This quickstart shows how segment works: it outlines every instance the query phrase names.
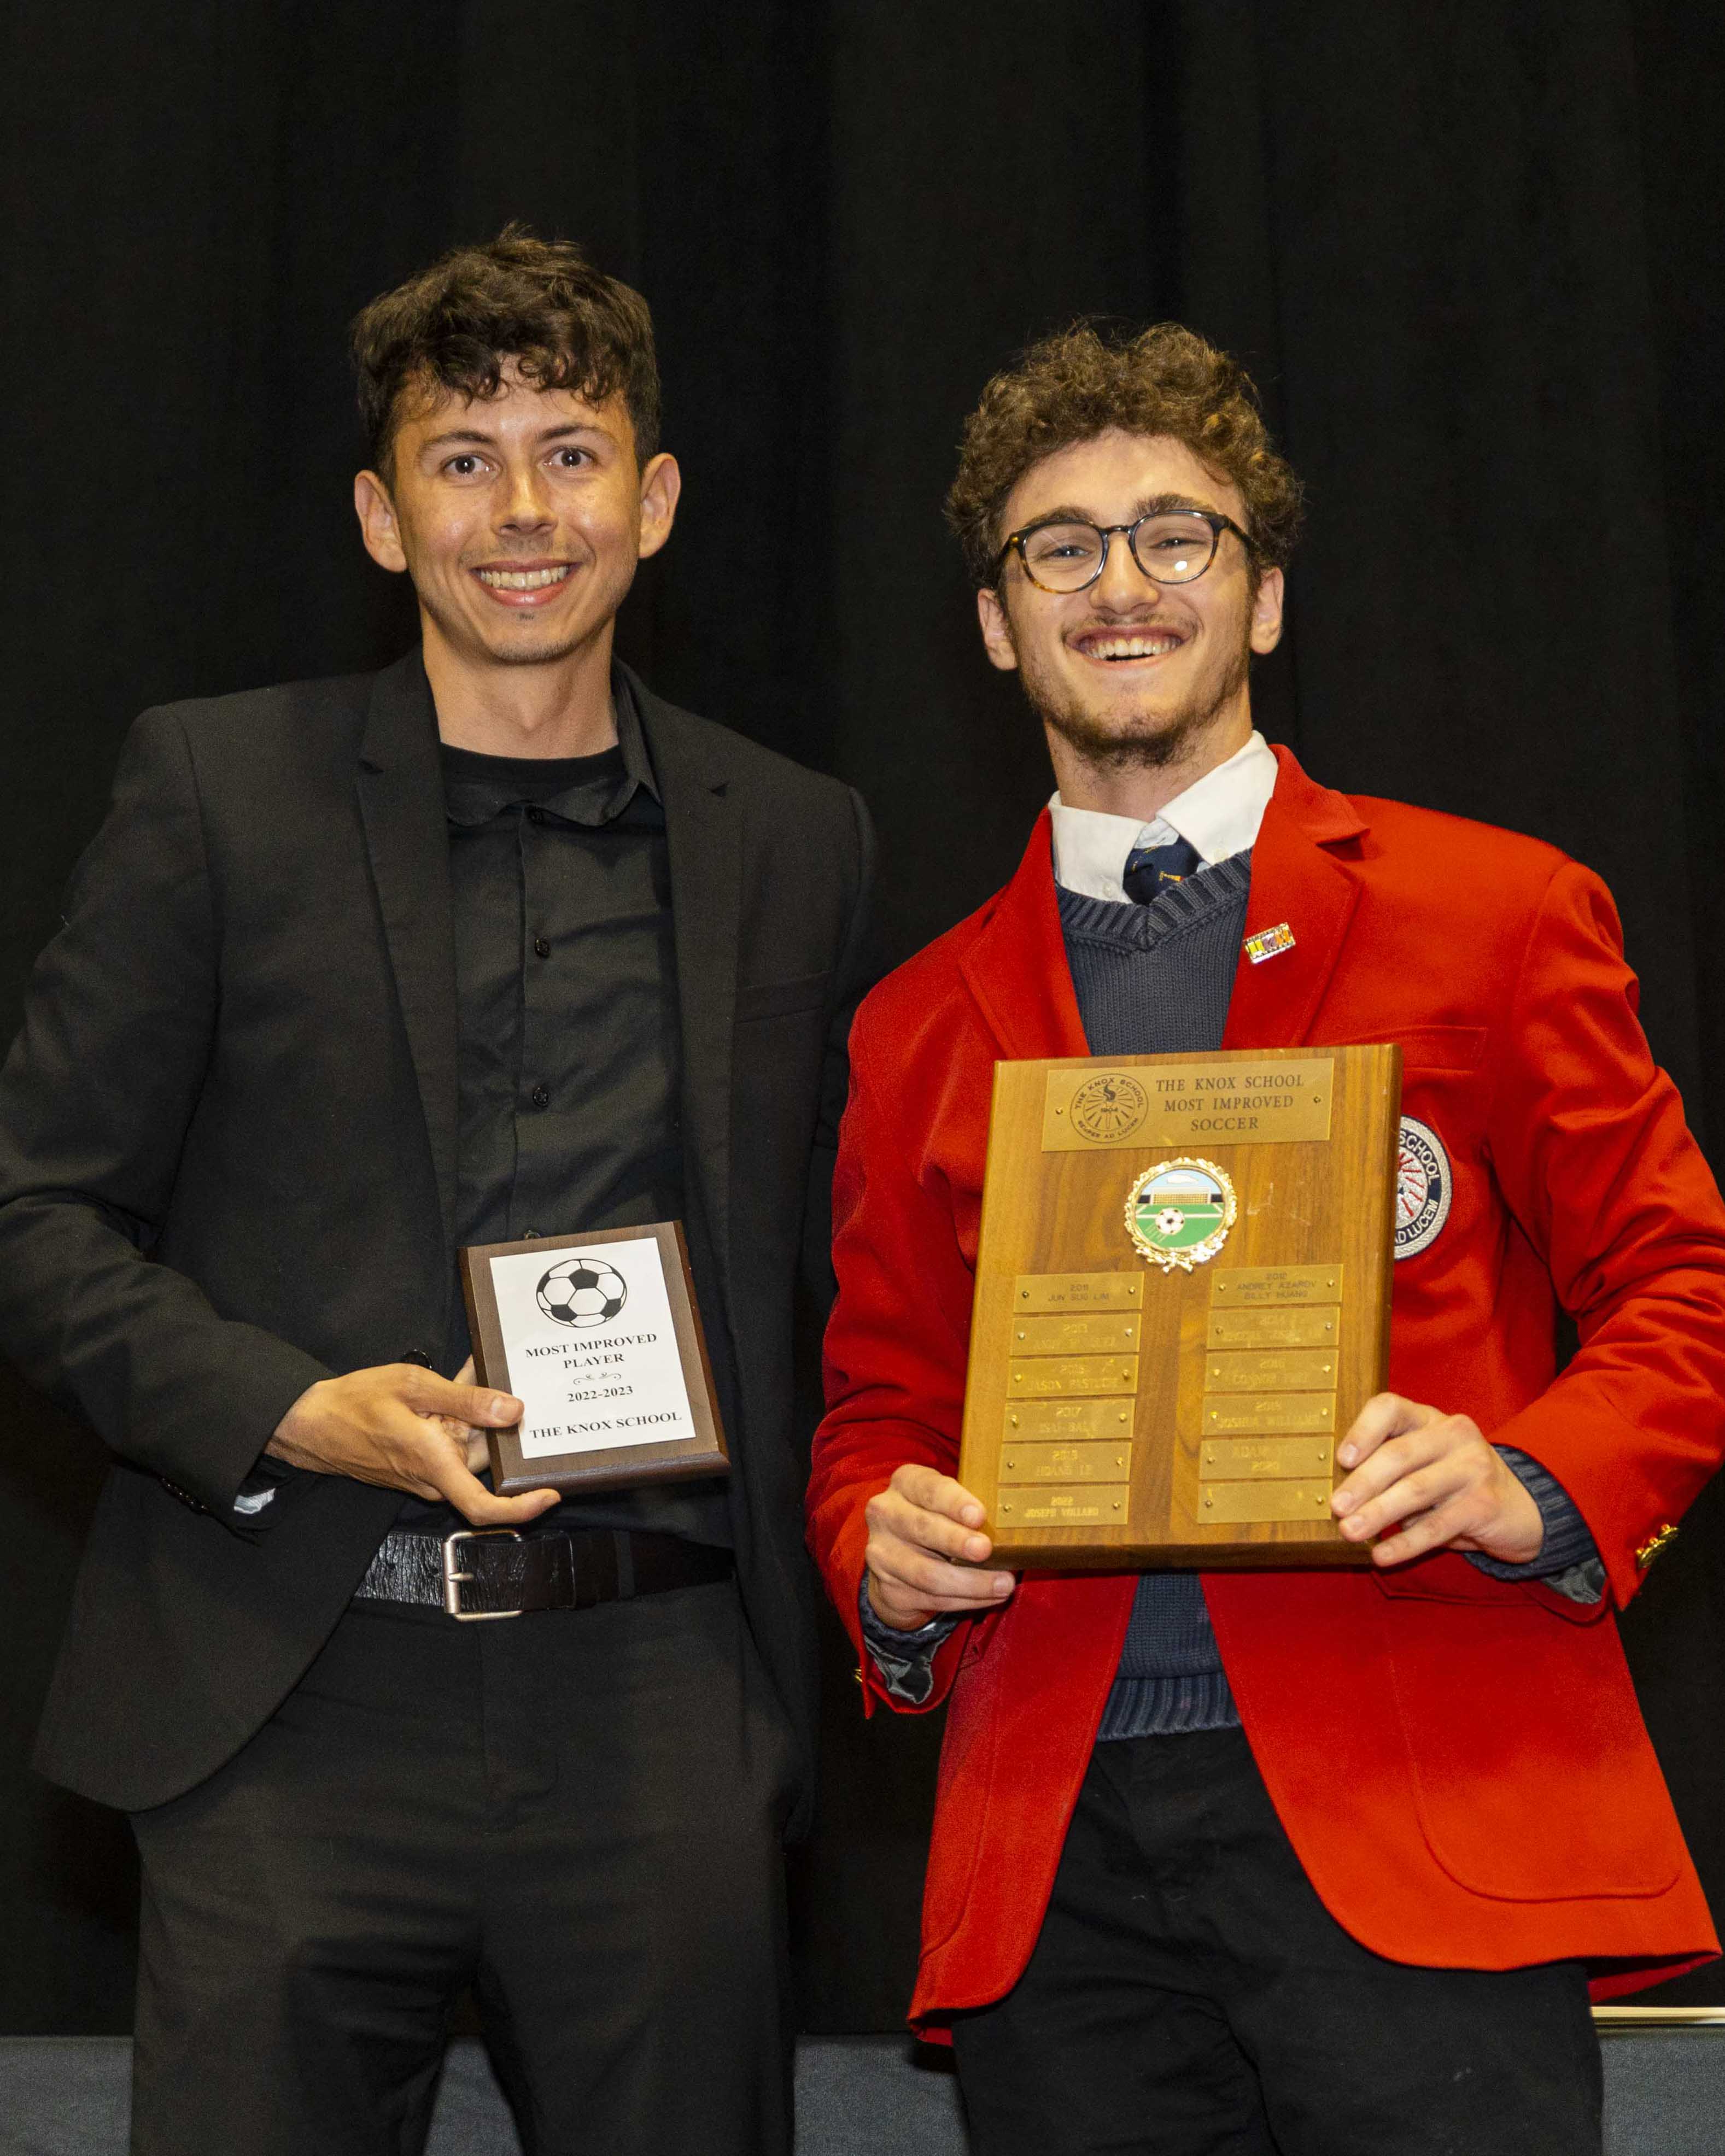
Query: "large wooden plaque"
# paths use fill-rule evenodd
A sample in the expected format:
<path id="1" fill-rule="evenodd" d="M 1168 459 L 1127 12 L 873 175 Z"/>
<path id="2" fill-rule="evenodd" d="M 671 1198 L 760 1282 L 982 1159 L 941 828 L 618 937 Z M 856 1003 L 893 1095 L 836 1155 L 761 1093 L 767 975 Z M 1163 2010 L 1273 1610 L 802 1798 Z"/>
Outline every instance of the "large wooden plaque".
<path id="1" fill-rule="evenodd" d="M 986 1507 L 996 1563 L 1070 1569 L 1368 1563 L 1369 1550 L 1344 1540 L 1330 1512 L 1337 1441 L 1386 1377 L 1400 1083 L 1400 1049 L 1376 1046 L 1001 1063 L 996 1065 L 959 1477 Z"/>

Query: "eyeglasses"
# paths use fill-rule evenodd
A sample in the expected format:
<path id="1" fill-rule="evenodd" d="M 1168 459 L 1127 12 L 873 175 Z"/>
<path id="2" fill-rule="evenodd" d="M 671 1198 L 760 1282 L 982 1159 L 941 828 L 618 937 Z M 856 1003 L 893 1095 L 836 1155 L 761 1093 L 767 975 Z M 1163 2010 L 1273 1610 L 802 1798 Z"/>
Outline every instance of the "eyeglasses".
<path id="1" fill-rule="evenodd" d="M 1142 573 L 1160 584 L 1189 583 L 1203 575 L 1214 560 L 1223 531 L 1233 531 L 1250 552 L 1254 548 L 1249 535 L 1232 519 L 1219 512 L 1193 510 L 1152 511 L 1130 523 L 1101 527 L 1088 521 L 1058 518 L 1032 525 L 1008 536 L 995 559 L 993 575 L 998 579 L 1009 554 L 1016 552 L 1032 584 L 1049 593 L 1070 593 L 1086 588 L 1102 576 L 1112 536 L 1126 533 L 1132 558 Z"/>

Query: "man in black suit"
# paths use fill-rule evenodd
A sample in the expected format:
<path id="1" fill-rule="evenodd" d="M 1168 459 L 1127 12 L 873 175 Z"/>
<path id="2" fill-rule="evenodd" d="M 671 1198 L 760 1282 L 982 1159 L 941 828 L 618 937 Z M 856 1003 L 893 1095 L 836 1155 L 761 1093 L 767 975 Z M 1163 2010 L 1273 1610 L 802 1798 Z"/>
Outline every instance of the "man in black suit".
<path id="1" fill-rule="evenodd" d="M 167 706 L 140 718 L 0 1082 L 0 1344 L 113 1450 L 39 1746 L 49 1776 L 133 1815 L 144 1887 L 132 2147 L 154 2156 L 234 2151 L 394 2156 L 422 2145 L 450 2002 L 470 1983 L 530 2151 L 768 2153 L 790 2146 L 781 1845 L 807 1801 L 814 1680 L 793 1370 L 799 1296 L 819 1296 L 829 1173 L 870 854 L 865 811 L 850 791 L 660 701 L 612 657 L 614 617 L 637 565 L 669 537 L 680 479 L 657 444 L 658 385 L 646 306 L 579 254 L 511 230 L 375 301 L 355 326 L 362 398 L 375 450 L 355 495 L 367 550 L 416 587 L 424 644 L 385 672 Z M 468 1383 L 459 1245 L 683 1218 L 733 1465 L 730 1478 L 577 1497 L 495 1496 L 476 1474 L 483 1426 L 515 1420 L 519 1404 Z M 472 1525 L 524 1534 L 458 1544 L 473 1609 L 524 1611 L 511 1623 L 467 1624 L 444 1606 L 444 1538 Z"/>

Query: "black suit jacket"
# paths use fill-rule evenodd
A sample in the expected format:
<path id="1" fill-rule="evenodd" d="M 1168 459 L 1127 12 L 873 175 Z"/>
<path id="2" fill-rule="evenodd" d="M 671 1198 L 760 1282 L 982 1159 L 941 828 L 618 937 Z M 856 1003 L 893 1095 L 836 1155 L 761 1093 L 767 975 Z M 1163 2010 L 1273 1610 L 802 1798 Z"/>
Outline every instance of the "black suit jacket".
<path id="1" fill-rule="evenodd" d="M 319 1378 L 440 1348 L 457 1280 L 451 1238 L 457 1149 L 457 1029 L 448 846 L 434 713 L 418 652 L 379 675 L 292 685 L 146 711 L 129 735 L 109 817 L 78 869 L 64 926 L 38 963 L 22 1031 L 0 1077 L 0 1343 L 34 1382 L 84 1414 L 113 1450 L 39 1736 L 37 1763 L 52 1779 L 126 1810 L 160 1804 L 208 1777 L 271 1714 L 333 1628 L 399 1505 L 398 1494 L 332 1476 L 295 1475 L 264 1532 L 247 1537 L 220 1517 L 288 1407 Z M 872 844 L 865 808 L 852 793 L 634 685 L 666 819 L 684 1052 L 683 1119 L 694 1265 L 733 1457 L 732 1503 L 741 1590 L 754 1639 L 808 1756 L 814 1691 L 811 1597 L 799 1523 L 808 1437 L 793 1404 L 798 1295 L 826 1276 L 825 1213 Z"/>

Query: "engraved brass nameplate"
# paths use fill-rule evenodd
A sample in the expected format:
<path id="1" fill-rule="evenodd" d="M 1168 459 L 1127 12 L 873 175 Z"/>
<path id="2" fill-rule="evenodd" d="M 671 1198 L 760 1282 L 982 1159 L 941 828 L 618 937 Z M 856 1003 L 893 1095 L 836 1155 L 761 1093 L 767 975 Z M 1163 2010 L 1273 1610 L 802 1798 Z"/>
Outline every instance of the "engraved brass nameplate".
<path id="1" fill-rule="evenodd" d="M 1029 1400 L 1009 1405 L 1005 1412 L 1004 1436 L 1006 1440 L 1096 1440 L 1131 1436 L 1132 1405 L 1117 1399 L 1071 1400 L 1055 1398 Z"/>
<path id="2" fill-rule="evenodd" d="M 1200 1447 L 1199 1472 L 1204 1481 L 1274 1480 L 1307 1479 L 1331 1471 L 1332 1447 L 1324 1438 L 1277 1436 L 1207 1439 Z"/>
<path id="3" fill-rule="evenodd" d="M 1078 1315 L 1053 1314 L 1014 1319 L 1011 1339 L 1012 1351 L 1016 1356 L 1052 1353 L 1075 1354 L 1096 1352 L 1136 1353 L 1139 1347 L 1140 1317 L 1137 1312 L 1102 1312 Z"/>
<path id="4" fill-rule="evenodd" d="M 1075 1312 L 1140 1307 L 1145 1277 L 1141 1270 L 1052 1274 L 1019 1276 L 1015 1281 L 1013 1299 L 1014 1312 L 1070 1311 Z"/>
<path id="5" fill-rule="evenodd" d="M 1214 1278 L 1213 1296 L 1216 1306 L 1231 1308 L 1339 1303 L 1343 1301 L 1343 1269 L 1340 1265 L 1325 1266 L 1238 1268 Z"/>
<path id="6" fill-rule="evenodd" d="M 1311 1519 L 1327 1522 L 1331 1519 L 1329 1482 L 1326 1480 L 1316 1482 L 1269 1481 L 1237 1481 L 1201 1484 L 1198 1517 L 1203 1523 L 1221 1525 Z"/>
<path id="7" fill-rule="evenodd" d="M 1249 1351 L 1212 1352 L 1204 1363 L 1205 1389 L 1214 1392 L 1332 1390 L 1337 1384 L 1337 1353 L 1321 1350 L 1260 1349 Z"/>
<path id="8" fill-rule="evenodd" d="M 1317 1348 L 1338 1344 L 1339 1311 L 1333 1307 L 1231 1310 L 1212 1308 L 1209 1314 L 1207 1345 L 1212 1348 Z"/>
<path id="9" fill-rule="evenodd" d="M 1109 1150 L 1128 1146 L 1142 1150 L 1329 1140 L 1333 1097 L 1333 1062 L 1328 1059 L 1301 1055 L 1281 1060 L 1272 1056 L 1224 1065 L 1215 1060 L 1187 1063 L 1161 1062 L 1153 1072 L 1060 1065 L 1047 1073 L 1042 1138 L 1045 1152 Z"/>
<path id="10" fill-rule="evenodd" d="M 1128 1394 L 1137 1392 L 1137 1357 L 1096 1355 L 1086 1357 L 1014 1360 L 1009 1365 L 1009 1395 L 1030 1397 L 1054 1394 Z"/>
<path id="11" fill-rule="evenodd" d="M 1004 1445 L 1000 1458 L 999 1480 L 1002 1485 L 1046 1483 L 1121 1482 L 1130 1476 L 1132 1448 L 1130 1442 L 1076 1444 L 1014 1443 Z"/>
<path id="12" fill-rule="evenodd" d="M 1001 1491 L 995 1513 L 1001 1522 L 1017 1527 L 1078 1527 L 1122 1523 L 1128 1519 L 1130 1505 L 1129 1485 L 1064 1488 L 1012 1489 Z"/>
<path id="13" fill-rule="evenodd" d="M 1234 1434 L 1273 1434 L 1333 1433 L 1336 1409 L 1335 1394 L 1267 1394 L 1205 1395 L 1202 1412 L 1202 1434 L 1206 1437 Z"/>

